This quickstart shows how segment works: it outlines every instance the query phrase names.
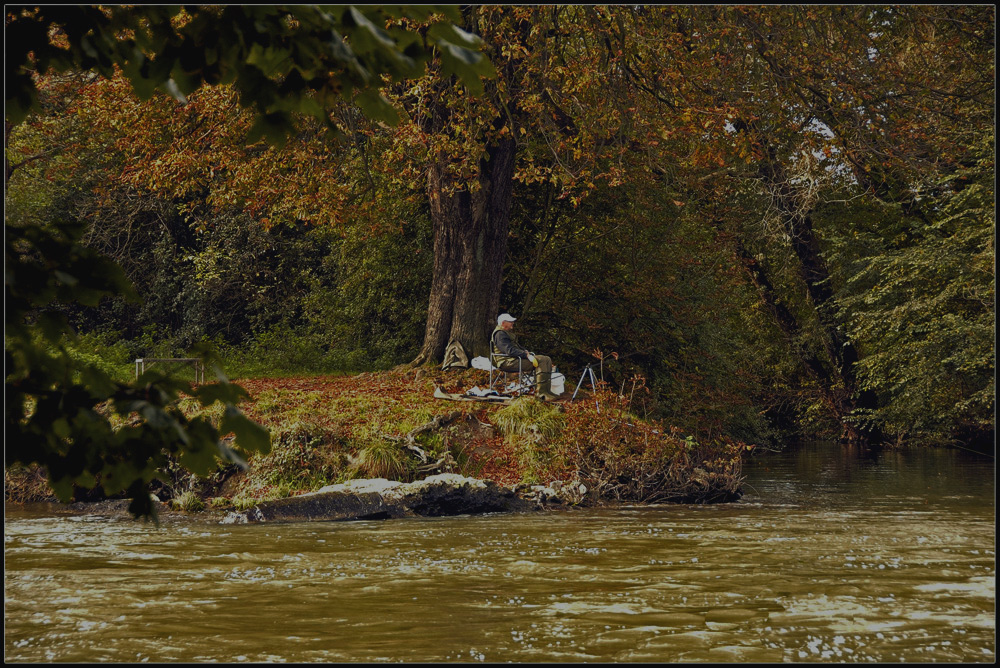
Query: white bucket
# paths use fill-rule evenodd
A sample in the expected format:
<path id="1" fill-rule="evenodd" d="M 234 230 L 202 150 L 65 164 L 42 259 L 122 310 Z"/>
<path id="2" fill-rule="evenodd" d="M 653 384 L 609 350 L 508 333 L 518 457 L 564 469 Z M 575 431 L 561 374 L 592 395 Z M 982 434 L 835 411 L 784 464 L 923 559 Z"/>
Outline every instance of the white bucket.
<path id="1" fill-rule="evenodd" d="M 564 386 L 565 376 L 558 372 L 558 367 L 553 367 L 553 370 L 551 378 L 551 392 L 556 395 L 561 395 L 564 391 Z"/>

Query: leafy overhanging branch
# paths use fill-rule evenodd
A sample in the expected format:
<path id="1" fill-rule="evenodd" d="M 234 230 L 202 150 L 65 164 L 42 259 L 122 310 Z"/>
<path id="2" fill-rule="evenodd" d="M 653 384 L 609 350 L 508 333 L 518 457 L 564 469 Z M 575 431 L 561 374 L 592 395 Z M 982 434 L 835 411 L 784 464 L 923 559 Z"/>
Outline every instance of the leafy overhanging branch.
<path id="1" fill-rule="evenodd" d="M 141 99 L 148 99 L 159 89 L 181 101 L 203 85 L 233 84 L 243 106 L 252 109 L 256 118 L 251 136 L 282 144 L 294 130 L 296 113 L 315 117 L 336 132 L 327 110 L 339 99 L 355 103 L 372 119 L 395 125 L 398 118 L 395 109 L 378 90 L 384 75 L 395 81 L 420 75 L 427 61 L 439 56 L 444 72 L 458 76 L 473 92 L 482 91 L 481 77 L 494 76 L 491 63 L 479 51 L 480 39 L 450 23 L 461 18 L 455 8 L 446 6 L 227 6 L 217 7 L 141 6 L 137 7 L 49 6 L 6 10 L 5 111 L 8 121 L 19 124 L 38 104 L 35 76 L 50 71 L 93 70 L 109 79 L 119 67 Z"/>
<path id="2" fill-rule="evenodd" d="M 462 78 L 474 91 L 493 68 L 477 50 L 478 38 L 436 18 L 458 18 L 456 9 L 428 7 L 403 8 L 290 6 L 158 7 L 43 6 L 7 9 L 5 17 L 6 134 L 39 106 L 37 76 L 52 71 L 94 71 L 109 79 L 121 70 L 142 100 L 161 89 L 182 102 L 200 86 L 231 83 L 255 119 L 248 141 L 264 138 L 281 145 L 294 129 L 294 114 L 312 115 L 336 132 L 327 109 L 337 97 L 350 101 L 375 120 L 394 124 L 396 113 L 377 89 L 385 75 L 397 80 L 417 74 L 425 61 L 438 54 L 444 68 Z M 171 457 L 196 474 L 206 475 L 222 460 L 245 466 L 243 453 L 269 451 L 269 432 L 245 417 L 235 406 L 247 394 L 215 368 L 219 382 L 200 387 L 151 371 L 132 384 L 117 382 L 97 366 L 71 359 L 65 344 L 76 335 L 60 307 L 74 303 L 96 307 L 106 296 L 139 297 L 119 266 L 81 243 L 86 227 L 75 221 L 19 226 L 5 222 L 5 464 L 44 465 L 51 485 L 61 501 L 71 500 L 75 486 L 92 488 L 100 484 L 107 495 L 125 491 L 133 498 L 129 510 L 136 516 L 155 516 L 147 485 Z M 204 417 L 187 419 L 174 405 L 182 393 L 193 396 L 205 407 L 220 401 L 226 406 L 218 428 Z M 242 454 L 219 437 L 232 432 Z M 214 361 L 208 350 L 195 350 L 208 364 Z M 409 31 L 408 22 L 431 25 Z"/>

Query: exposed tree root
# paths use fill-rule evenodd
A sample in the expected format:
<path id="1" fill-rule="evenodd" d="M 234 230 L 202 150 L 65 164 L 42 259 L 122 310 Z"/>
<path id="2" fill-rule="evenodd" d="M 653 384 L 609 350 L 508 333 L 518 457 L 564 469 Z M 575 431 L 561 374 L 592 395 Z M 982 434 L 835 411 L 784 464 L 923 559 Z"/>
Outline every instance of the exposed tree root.
<path id="1" fill-rule="evenodd" d="M 397 437 L 383 434 L 382 436 L 388 440 L 398 442 L 413 453 L 421 461 L 416 470 L 422 474 L 448 472 L 454 472 L 456 463 L 450 452 L 446 452 L 439 458 L 432 461 L 426 451 L 417 444 L 416 438 L 421 435 L 435 432 L 450 424 L 462 416 L 462 411 L 452 411 L 452 412 L 436 416 L 430 421 L 413 429 L 402 437 Z"/>

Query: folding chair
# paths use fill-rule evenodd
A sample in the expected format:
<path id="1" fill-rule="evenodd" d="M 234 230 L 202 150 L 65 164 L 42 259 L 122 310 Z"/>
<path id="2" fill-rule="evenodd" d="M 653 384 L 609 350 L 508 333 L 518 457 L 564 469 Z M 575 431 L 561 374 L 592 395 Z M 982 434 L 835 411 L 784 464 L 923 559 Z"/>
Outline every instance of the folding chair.
<path id="1" fill-rule="evenodd" d="M 506 394 L 512 396 L 518 396 L 533 393 L 536 388 L 534 366 L 526 363 L 522 358 L 518 358 L 518 370 L 514 372 L 506 372 L 496 366 L 496 356 L 491 350 L 490 357 L 490 381 L 489 388 L 501 394 Z"/>

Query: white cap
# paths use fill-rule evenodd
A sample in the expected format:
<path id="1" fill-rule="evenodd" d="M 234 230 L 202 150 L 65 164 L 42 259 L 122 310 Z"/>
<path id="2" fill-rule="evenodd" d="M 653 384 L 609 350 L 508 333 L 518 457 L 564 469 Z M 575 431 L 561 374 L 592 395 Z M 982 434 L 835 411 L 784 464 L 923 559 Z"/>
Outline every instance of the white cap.
<path id="1" fill-rule="evenodd" d="M 499 325 L 506 321 L 510 321 L 512 322 L 517 319 L 513 317 L 508 313 L 504 313 L 499 315 L 497 319 L 497 325 Z"/>

